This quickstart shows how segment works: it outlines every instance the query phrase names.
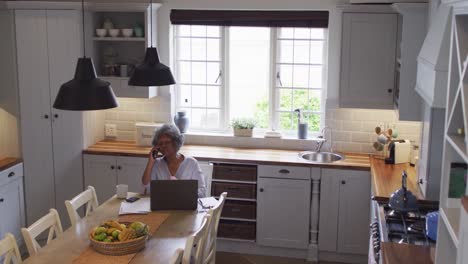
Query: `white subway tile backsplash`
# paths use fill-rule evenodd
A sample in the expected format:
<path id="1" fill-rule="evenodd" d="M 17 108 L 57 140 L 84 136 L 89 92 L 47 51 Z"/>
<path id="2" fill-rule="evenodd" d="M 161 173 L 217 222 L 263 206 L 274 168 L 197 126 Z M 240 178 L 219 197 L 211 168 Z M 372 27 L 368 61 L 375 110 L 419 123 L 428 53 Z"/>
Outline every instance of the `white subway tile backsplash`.
<path id="1" fill-rule="evenodd" d="M 353 116 L 352 110 L 344 108 L 340 108 L 342 109 L 335 109 L 333 113 L 333 119 L 338 120 L 352 120 Z"/>
<path id="2" fill-rule="evenodd" d="M 362 122 L 360 121 L 342 121 L 342 130 L 345 131 L 360 131 L 362 126 Z"/>
<path id="3" fill-rule="evenodd" d="M 358 132 L 355 132 L 351 133 L 351 141 L 354 142 L 358 142 L 367 143 L 371 142 L 371 135 L 370 133 Z"/>
<path id="4" fill-rule="evenodd" d="M 117 138 L 120 140 L 132 141 L 135 140 L 135 132 L 129 131 L 123 131 L 117 130 Z"/>
<path id="5" fill-rule="evenodd" d="M 118 132 L 119 130 L 124 131 L 135 131 L 135 122 L 129 121 L 116 121 L 112 122 L 107 122 L 110 123 L 116 124 Z"/>
<path id="6" fill-rule="evenodd" d="M 117 112 L 108 110 L 109 111 L 106 111 L 105 115 L 105 119 L 108 120 L 116 120 L 118 119 L 118 115 Z"/>
<path id="7" fill-rule="evenodd" d="M 351 139 L 351 133 L 337 130 L 334 130 L 332 136 L 332 140 L 335 141 L 350 141 Z"/>

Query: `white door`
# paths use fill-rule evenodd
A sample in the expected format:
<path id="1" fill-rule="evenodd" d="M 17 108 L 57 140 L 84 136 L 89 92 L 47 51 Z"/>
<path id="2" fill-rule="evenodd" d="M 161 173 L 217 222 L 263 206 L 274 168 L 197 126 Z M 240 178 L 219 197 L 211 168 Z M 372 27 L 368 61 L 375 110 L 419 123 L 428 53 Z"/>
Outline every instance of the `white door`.
<path id="1" fill-rule="evenodd" d="M 15 10 L 15 16 L 18 80 L 20 100 L 21 125 L 22 152 L 24 163 L 24 174 L 27 215 L 27 223 L 31 224 L 47 213 L 49 209 L 55 207 L 55 192 L 53 163 L 50 102 L 48 62 L 48 51 L 46 11 L 42 10 Z"/>
<path id="2" fill-rule="evenodd" d="M 295 248 L 307 248 L 309 240 L 310 196 L 310 189 L 311 185 L 310 180 L 284 179 L 259 177 L 257 187 L 257 242 L 259 245 Z"/>
<path id="3" fill-rule="evenodd" d="M 346 107 L 369 108 L 393 109 L 393 92 L 395 80 L 395 59 L 397 35 L 397 14 L 391 14 L 346 13 L 343 13 L 342 43 L 340 85 L 340 107 Z"/>
<path id="4" fill-rule="evenodd" d="M 6 233 L 9 232 L 13 234 L 17 240 L 21 240 L 22 236 L 20 230 L 20 228 L 24 226 L 23 203 L 23 198 L 22 183 L 21 179 L 17 179 L 4 186 L 0 187 L 0 213 L 1 217 L 0 226 L 0 235 L 2 239 Z"/>
<path id="5" fill-rule="evenodd" d="M 82 153 L 83 143 L 83 135 L 82 112 L 78 111 L 65 111 L 56 109 L 52 107 L 54 101 L 61 85 L 73 78 L 77 60 L 81 55 L 81 48 L 80 19 L 79 12 L 71 10 L 47 10 L 47 30 L 49 55 L 49 63 L 50 97 L 53 129 L 52 131 L 53 141 L 55 188 L 56 208 L 61 216 L 62 224 L 65 229 L 69 226 L 69 220 L 64 203 L 65 200 L 70 199 L 83 191 Z"/>
<path id="6" fill-rule="evenodd" d="M 84 179 L 86 187 L 90 185 L 95 187 L 99 204 L 103 203 L 114 195 L 117 183 L 116 162 L 116 157 L 112 156 L 98 155 L 91 155 L 87 154 L 83 155 L 84 171 Z"/>
<path id="7" fill-rule="evenodd" d="M 370 174 L 368 171 L 342 171 L 340 176 L 341 176 L 339 196 L 338 240 L 337 247 L 339 253 L 363 254 L 367 255 L 369 247 L 369 233 L 371 189 Z"/>
<path id="8" fill-rule="evenodd" d="M 128 184 L 130 192 L 134 192 L 141 193 L 143 190 L 143 186 L 141 180 L 143 174 L 147 164 L 148 159 L 140 157 L 125 157 L 121 156 L 116 158 L 117 160 L 117 180 L 118 184 Z"/>

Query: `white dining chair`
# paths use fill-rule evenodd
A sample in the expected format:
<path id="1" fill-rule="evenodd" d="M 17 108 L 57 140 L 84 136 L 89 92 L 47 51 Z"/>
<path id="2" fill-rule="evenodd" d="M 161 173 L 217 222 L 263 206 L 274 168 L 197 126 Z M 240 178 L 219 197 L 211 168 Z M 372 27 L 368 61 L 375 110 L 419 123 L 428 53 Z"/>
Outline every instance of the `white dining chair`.
<path id="1" fill-rule="evenodd" d="M 203 263 L 205 248 L 205 244 L 207 236 L 208 230 L 212 217 L 208 212 L 204 217 L 201 224 L 200 228 L 193 234 L 188 238 L 184 250 L 180 249 L 176 250 L 176 251 L 173 257 L 173 264 L 201 264 Z"/>
<path id="2" fill-rule="evenodd" d="M 216 245 L 218 228 L 221 215 L 224 204 L 227 196 L 227 192 L 223 192 L 219 197 L 217 205 L 213 208 L 208 211 L 208 214 L 212 215 L 212 218 L 210 222 L 209 230 L 207 234 L 207 241 L 205 246 L 205 250 L 203 264 L 214 264 L 216 255 Z"/>
<path id="3" fill-rule="evenodd" d="M 27 228 L 22 228 L 21 231 L 23 236 L 30 256 L 35 255 L 41 247 L 36 239 L 40 234 L 48 229 L 49 231 L 47 240 L 46 244 L 48 244 L 53 240 L 54 236 L 56 237 L 63 232 L 61 223 L 58 212 L 54 209 L 50 209 L 49 213 L 38 220 Z"/>
<path id="4" fill-rule="evenodd" d="M 71 200 L 65 200 L 65 204 L 72 226 L 75 226 L 77 222 L 81 219 L 77 211 L 80 208 L 85 205 L 86 206 L 85 217 L 87 216 L 98 207 L 98 202 L 96 192 L 94 186 L 88 186 L 86 190 L 76 196 Z"/>
<path id="5" fill-rule="evenodd" d="M 18 264 L 22 263 L 21 255 L 20 254 L 16 241 L 15 237 L 10 233 L 7 233 L 4 239 L 0 241 L 0 260 L 2 256 L 4 259 L 3 264 L 9 264 L 11 263 Z"/>
<path id="6" fill-rule="evenodd" d="M 177 249 L 172 258 L 170 263 L 173 264 L 180 264 L 182 263 L 182 259 L 184 251 L 184 250 L 180 248 L 178 249 Z"/>

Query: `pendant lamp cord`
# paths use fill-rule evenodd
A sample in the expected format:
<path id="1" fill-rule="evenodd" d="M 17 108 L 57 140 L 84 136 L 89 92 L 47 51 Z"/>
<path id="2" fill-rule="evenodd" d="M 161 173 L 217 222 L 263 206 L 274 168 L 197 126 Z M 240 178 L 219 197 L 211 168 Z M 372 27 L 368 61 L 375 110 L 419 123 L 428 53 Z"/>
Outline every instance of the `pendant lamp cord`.
<path id="1" fill-rule="evenodd" d="M 150 43 L 151 47 L 153 47 L 152 38 L 152 25 L 153 27 L 152 20 L 152 12 L 153 14 L 152 7 L 152 0 L 150 0 Z"/>
<path id="2" fill-rule="evenodd" d="M 82 30 L 83 38 L 82 36 L 83 40 L 83 57 L 86 58 L 86 52 L 85 35 L 85 22 L 84 5 L 84 0 L 82 0 Z"/>

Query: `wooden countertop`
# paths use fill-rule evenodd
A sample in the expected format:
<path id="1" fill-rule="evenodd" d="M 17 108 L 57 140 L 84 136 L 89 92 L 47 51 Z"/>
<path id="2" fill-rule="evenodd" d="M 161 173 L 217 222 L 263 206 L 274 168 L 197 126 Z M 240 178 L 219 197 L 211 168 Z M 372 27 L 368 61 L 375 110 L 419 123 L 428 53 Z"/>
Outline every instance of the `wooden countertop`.
<path id="1" fill-rule="evenodd" d="M 409 163 L 391 165 L 393 164 L 385 164 L 384 160 L 373 157 L 370 158 L 371 168 L 372 182 L 374 193 L 375 198 L 382 198 L 386 199 L 390 197 L 393 192 L 401 188 L 402 174 L 403 170 L 406 170 L 408 176 L 407 183 L 408 190 L 409 190 L 420 200 L 424 200 L 424 196 L 420 190 L 417 182 L 418 180 L 417 173 L 415 167 L 410 166 Z"/>
<path id="2" fill-rule="evenodd" d="M 382 257 L 383 263 L 388 264 L 432 264 L 431 253 L 430 254 L 431 247 L 420 246 L 409 244 L 400 244 L 396 243 L 384 242 L 382 245 Z"/>
<path id="3" fill-rule="evenodd" d="M 19 158 L 7 157 L 0 157 L 0 171 L 7 169 L 23 161 Z"/>
<path id="4" fill-rule="evenodd" d="M 233 162 L 278 165 L 313 166 L 369 170 L 370 166 L 369 160 L 369 156 L 364 154 L 345 154 L 346 158 L 342 161 L 335 162 L 331 164 L 319 164 L 308 162 L 298 157 L 299 150 L 256 149 L 240 148 L 213 146 L 189 145 L 185 145 L 181 148 L 180 152 L 186 155 L 195 157 L 198 160 L 203 161 L 226 162 Z M 132 141 L 101 141 L 85 149 L 83 153 L 87 154 L 108 155 L 147 157 L 151 147 L 142 147 L 138 146 Z"/>

